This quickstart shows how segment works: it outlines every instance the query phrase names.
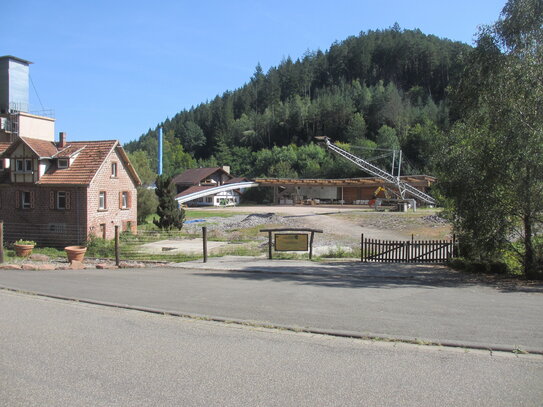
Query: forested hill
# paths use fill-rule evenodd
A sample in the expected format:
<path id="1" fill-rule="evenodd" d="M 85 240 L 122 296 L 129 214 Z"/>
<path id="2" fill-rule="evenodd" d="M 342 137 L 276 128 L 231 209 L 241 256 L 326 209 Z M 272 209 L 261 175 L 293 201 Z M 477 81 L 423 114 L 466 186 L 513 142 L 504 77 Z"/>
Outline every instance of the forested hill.
<path id="1" fill-rule="evenodd" d="M 358 155 L 373 156 L 377 148 L 402 148 L 407 159 L 404 171 L 429 171 L 427 160 L 431 152 L 435 135 L 449 126 L 449 103 L 447 99 L 447 88 L 456 84 L 463 68 L 461 56 L 471 49 L 468 45 L 424 34 L 418 30 L 401 30 L 395 25 L 392 29 L 365 32 L 333 44 L 328 51 L 311 52 L 294 61 L 290 57 L 265 73 L 258 64 L 254 74 L 244 86 L 178 114 L 162 123 L 165 137 L 164 171 L 172 176 L 187 168 L 203 165 L 230 165 L 235 175 L 258 176 L 342 177 L 356 175 L 352 168 L 338 163 L 312 143 L 315 136 L 328 136 L 333 140 L 348 144 L 348 148 L 364 147 Z M 150 130 L 141 138 L 126 145 L 137 168 L 149 162 L 152 173 L 156 168 L 157 139 L 155 130 Z"/>

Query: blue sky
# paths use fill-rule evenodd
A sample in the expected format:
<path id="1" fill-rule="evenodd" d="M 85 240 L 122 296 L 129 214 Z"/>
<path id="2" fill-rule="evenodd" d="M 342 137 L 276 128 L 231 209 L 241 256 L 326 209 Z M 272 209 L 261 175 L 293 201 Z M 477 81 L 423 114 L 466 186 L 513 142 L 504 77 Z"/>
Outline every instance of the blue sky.
<path id="1" fill-rule="evenodd" d="M 478 25 L 495 22 L 506 0 L 450 1 L 431 0 L 411 1 L 404 0 L 370 1 L 363 0 L 307 1 L 214 0 L 206 1 L 101 1 L 34 1 L 21 0 L 4 3 L 0 31 L 0 55 L 12 55 L 32 61 L 30 75 L 37 91 L 30 90 L 31 110 L 55 109 L 56 132 L 66 131 L 70 140 L 118 139 L 125 143 L 135 139 L 168 117 L 244 84 L 254 72 L 259 61 L 265 72 L 289 55 L 295 60 L 309 50 L 326 50 L 333 42 L 364 31 L 388 28 L 397 21 L 403 29 L 419 28 L 424 33 L 472 44 Z"/>

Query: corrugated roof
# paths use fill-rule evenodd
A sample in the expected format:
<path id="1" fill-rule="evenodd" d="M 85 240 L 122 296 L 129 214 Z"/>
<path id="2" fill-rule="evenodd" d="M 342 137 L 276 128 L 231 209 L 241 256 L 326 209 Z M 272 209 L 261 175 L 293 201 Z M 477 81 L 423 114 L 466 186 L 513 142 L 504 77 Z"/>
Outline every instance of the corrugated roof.
<path id="1" fill-rule="evenodd" d="M 232 177 L 232 176 L 225 171 L 220 167 L 214 167 L 212 168 L 199 168 L 189 169 L 173 178 L 173 183 L 179 185 L 196 185 L 201 181 L 207 178 L 213 174 L 218 171 Z"/>

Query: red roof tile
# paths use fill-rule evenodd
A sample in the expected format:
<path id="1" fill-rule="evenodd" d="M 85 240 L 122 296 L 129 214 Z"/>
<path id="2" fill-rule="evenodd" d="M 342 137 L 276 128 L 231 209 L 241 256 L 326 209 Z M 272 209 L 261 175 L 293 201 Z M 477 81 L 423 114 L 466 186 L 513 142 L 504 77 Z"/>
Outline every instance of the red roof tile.
<path id="1" fill-rule="evenodd" d="M 0 142 L 0 154 L 1 154 L 8 149 L 11 144 L 10 142 Z"/>
<path id="2" fill-rule="evenodd" d="M 0 154 L 4 157 L 8 157 L 17 147 L 21 142 L 26 144 L 30 148 L 41 158 L 45 159 L 58 158 L 75 158 L 68 168 L 58 168 L 55 160 L 51 161 L 51 166 L 38 182 L 38 184 L 46 184 L 89 185 L 109 154 L 116 148 L 124 164 L 126 169 L 136 184 L 140 186 L 141 182 L 135 170 L 129 161 L 125 151 L 116 140 L 96 141 L 72 142 L 67 143 L 66 147 L 59 150 L 54 142 L 25 137 L 21 137 L 13 143 L 0 143 Z"/>
<path id="3" fill-rule="evenodd" d="M 119 143 L 113 139 L 106 141 L 73 142 L 69 143 L 69 148 L 76 150 L 81 149 L 80 153 L 69 167 L 61 170 L 54 165 L 40 178 L 38 184 L 67 184 L 86 185 L 90 184 L 95 175 L 111 151 Z"/>
<path id="4" fill-rule="evenodd" d="M 22 141 L 30 147 L 40 158 L 44 158 L 53 157 L 58 151 L 58 150 L 54 142 L 44 140 L 36 139 L 25 137 L 20 137 Z"/>

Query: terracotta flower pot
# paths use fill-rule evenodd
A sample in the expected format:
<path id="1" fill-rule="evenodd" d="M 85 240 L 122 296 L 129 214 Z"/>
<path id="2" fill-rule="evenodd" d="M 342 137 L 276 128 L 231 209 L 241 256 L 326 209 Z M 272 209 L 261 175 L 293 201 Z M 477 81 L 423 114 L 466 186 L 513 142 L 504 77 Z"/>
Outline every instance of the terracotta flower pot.
<path id="1" fill-rule="evenodd" d="M 74 261 L 77 261 L 82 262 L 84 258 L 87 248 L 84 246 L 69 246 L 64 249 L 67 254 L 68 260 L 70 263 Z"/>
<path id="2" fill-rule="evenodd" d="M 16 256 L 21 257 L 26 257 L 30 256 L 35 245 L 25 244 L 14 244 L 14 248 L 16 253 Z"/>

